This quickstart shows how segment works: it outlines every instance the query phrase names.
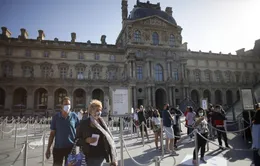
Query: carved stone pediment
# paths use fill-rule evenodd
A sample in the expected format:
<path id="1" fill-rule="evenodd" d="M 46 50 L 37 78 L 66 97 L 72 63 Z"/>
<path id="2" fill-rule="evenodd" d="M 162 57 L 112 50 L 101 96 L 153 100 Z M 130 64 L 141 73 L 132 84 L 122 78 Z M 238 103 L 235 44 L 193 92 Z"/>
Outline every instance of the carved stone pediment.
<path id="1" fill-rule="evenodd" d="M 156 16 L 152 16 L 154 17 L 151 17 L 147 19 L 143 20 L 142 24 L 143 23 L 145 25 L 152 25 L 166 27 L 167 25 L 167 21 L 163 20 L 163 19 Z"/>
<path id="2" fill-rule="evenodd" d="M 79 63 L 75 65 L 75 69 L 78 70 L 82 68 L 83 68 L 85 72 L 85 67 L 86 69 L 87 65 L 80 63 Z"/>
<path id="3" fill-rule="evenodd" d="M 9 60 L 5 60 L 7 61 L 2 61 L 1 65 L 3 69 L 5 66 L 11 66 L 9 67 L 13 68 L 14 64 L 15 63 Z"/>
<path id="4" fill-rule="evenodd" d="M 42 69 L 44 67 L 51 68 L 52 66 L 52 64 L 47 62 L 44 62 L 40 64 L 40 68 Z"/>
<path id="5" fill-rule="evenodd" d="M 69 68 L 69 64 L 62 62 L 64 63 L 59 63 L 58 66 L 59 70 L 61 68 Z"/>
<path id="6" fill-rule="evenodd" d="M 99 64 L 96 63 L 96 64 L 91 65 L 91 67 L 92 69 L 97 68 L 102 69 L 103 66 Z"/>

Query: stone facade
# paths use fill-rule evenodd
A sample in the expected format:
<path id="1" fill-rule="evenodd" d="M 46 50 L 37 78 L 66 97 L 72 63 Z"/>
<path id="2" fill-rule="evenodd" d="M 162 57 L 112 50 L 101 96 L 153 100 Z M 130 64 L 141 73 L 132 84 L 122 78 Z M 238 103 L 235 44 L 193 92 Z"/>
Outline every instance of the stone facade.
<path id="1" fill-rule="evenodd" d="M 2 27 L 2 33 L 0 43 L 0 107 L 4 110 L 11 112 L 25 110 L 34 112 L 49 109 L 53 110 L 59 108 L 62 97 L 67 96 L 71 97 L 74 108 L 84 108 L 92 98 L 100 99 L 105 103 L 105 107 L 109 108 L 110 94 L 108 90 L 112 87 L 129 87 L 132 98 L 132 107 L 140 105 L 161 107 L 166 101 L 173 105 L 179 104 L 184 98 L 189 97 L 198 104 L 203 97 L 215 104 L 232 105 L 239 97 L 239 88 L 250 88 L 259 81 L 259 55 L 253 54 L 253 50 L 244 51 L 244 49 L 238 50 L 237 55 L 207 52 L 195 52 L 187 49 L 187 43 L 183 43 L 181 34 L 182 28 L 178 25 L 163 18 L 158 15 L 153 15 L 138 19 L 127 18 L 127 1 L 122 0 L 122 28 L 115 45 L 106 43 L 106 36 L 102 34 L 100 43 L 92 43 L 88 41 L 84 43 L 76 41 L 76 33 L 71 33 L 71 41 L 60 41 L 56 38 L 52 40 L 44 40 L 45 35 L 43 30 L 39 30 L 39 36 L 35 39 L 29 39 L 29 35 L 26 29 L 21 29 L 21 34 L 16 38 L 11 38 L 11 33 L 6 27 Z M 160 6 L 146 2 L 145 7 L 160 10 Z M 172 9 L 167 7 L 165 13 L 172 16 Z M 141 5 L 145 5 L 138 1 L 136 6 Z"/>

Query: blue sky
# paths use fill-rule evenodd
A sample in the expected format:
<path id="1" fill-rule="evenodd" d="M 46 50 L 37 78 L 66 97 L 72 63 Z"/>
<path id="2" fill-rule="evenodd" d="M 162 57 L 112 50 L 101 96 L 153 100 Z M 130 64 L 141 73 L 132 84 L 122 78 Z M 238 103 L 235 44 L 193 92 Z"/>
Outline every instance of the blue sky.
<path id="1" fill-rule="evenodd" d="M 70 32 L 77 32 L 77 37 L 76 41 L 83 42 L 90 40 L 93 42 L 100 42 L 100 36 L 104 33 L 107 37 L 107 42 L 113 45 L 121 29 L 121 0 L 0 0 L 0 26 L 6 26 L 12 33 L 12 37 L 17 37 L 20 33 L 20 28 L 26 28 L 29 34 L 29 38 L 37 38 L 39 28 L 45 31 L 46 39 L 53 40 L 56 36 L 60 40 L 71 41 Z M 260 0 L 150 0 L 151 3 L 155 3 L 160 2 L 163 11 L 167 6 L 173 7 L 173 16 L 177 22 L 183 29 L 182 34 L 183 38 L 183 42 L 188 42 L 188 48 L 195 51 L 201 50 L 207 52 L 210 50 L 213 52 L 232 53 L 241 48 L 252 49 L 254 45 L 254 41 L 260 38 L 260 22 L 259 20 L 260 12 L 259 8 L 260 4 Z M 130 12 L 137 0 L 128 0 L 128 11 Z"/>

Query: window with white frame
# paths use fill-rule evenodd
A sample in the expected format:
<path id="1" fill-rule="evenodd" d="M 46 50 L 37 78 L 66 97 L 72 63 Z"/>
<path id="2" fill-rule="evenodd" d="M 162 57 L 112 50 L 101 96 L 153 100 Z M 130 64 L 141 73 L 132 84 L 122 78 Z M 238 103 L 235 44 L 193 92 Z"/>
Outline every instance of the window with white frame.
<path id="1" fill-rule="evenodd" d="M 85 72 L 84 67 L 80 67 L 78 68 L 77 69 L 77 79 L 81 80 L 84 79 L 84 70 Z"/>
<path id="2" fill-rule="evenodd" d="M 135 42 L 141 42 L 141 32 L 138 30 L 137 29 L 134 33 L 134 38 Z"/>
<path id="3" fill-rule="evenodd" d="M 116 60 L 115 55 L 110 55 L 110 61 L 115 61 Z"/>
<path id="4" fill-rule="evenodd" d="M 137 80 L 143 80 L 143 67 L 141 66 L 137 66 L 136 68 L 136 72 Z"/>
<path id="5" fill-rule="evenodd" d="M 154 45 L 159 45 L 159 36 L 157 32 L 154 32 L 152 35 L 153 46 Z"/>
<path id="6" fill-rule="evenodd" d="M 23 69 L 23 77 L 27 78 L 31 77 L 32 71 L 32 67 L 30 66 L 24 66 Z"/>
<path id="7" fill-rule="evenodd" d="M 93 79 L 99 79 L 100 77 L 100 69 L 98 67 L 94 67 L 96 68 L 93 68 Z"/>
<path id="8" fill-rule="evenodd" d="M 67 56 L 66 57 L 66 53 L 67 52 L 63 51 L 61 53 L 61 58 L 66 58 Z"/>
<path id="9" fill-rule="evenodd" d="M 178 69 L 174 69 L 173 72 L 174 79 L 175 81 L 179 81 L 179 78 Z"/>
<path id="10" fill-rule="evenodd" d="M 67 71 L 68 73 L 68 68 L 66 67 L 60 67 L 60 78 L 64 79 L 67 78 L 67 73 L 68 75 Z"/>
<path id="11" fill-rule="evenodd" d="M 13 75 L 13 69 L 11 65 L 9 64 L 4 64 L 3 69 L 3 77 L 12 77 Z"/>
<path id="12" fill-rule="evenodd" d="M 159 64 L 158 63 L 155 67 L 155 80 L 158 81 L 163 81 L 163 69 L 161 65 Z"/>
<path id="13" fill-rule="evenodd" d="M 48 52 L 50 51 L 44 51 L 43 56 L 44 58 L 48 58 L 50 53 Z"/>

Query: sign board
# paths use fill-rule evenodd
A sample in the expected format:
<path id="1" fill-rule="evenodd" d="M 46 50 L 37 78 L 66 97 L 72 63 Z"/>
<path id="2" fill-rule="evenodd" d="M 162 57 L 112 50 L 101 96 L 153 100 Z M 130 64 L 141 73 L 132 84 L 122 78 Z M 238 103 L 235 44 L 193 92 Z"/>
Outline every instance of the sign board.
<path id="1" fill-rule="evenodd" d="M 205 110 L 209 109 L 208 108 L 208 103 L 207 99 L 202 99 L 202 108 Z"/>
<path id="2" fill-rule="evenodd" d="M 241 89 L 241 93 L 243 108 L 245 110 L 254 110 L 254 106 L 253 102 L 254 104 L 253 100 L 252 91 L 251 89 Z"/>
<path id="3" fill-rule="evenodd" d="M 113 109 L 112 111 L 114 115 L 120 115 L 128 113 L 129 105 L 129 98 L 128 89 L 115 89 L 113 90 L 112 91 L 112 109 Z"/>

